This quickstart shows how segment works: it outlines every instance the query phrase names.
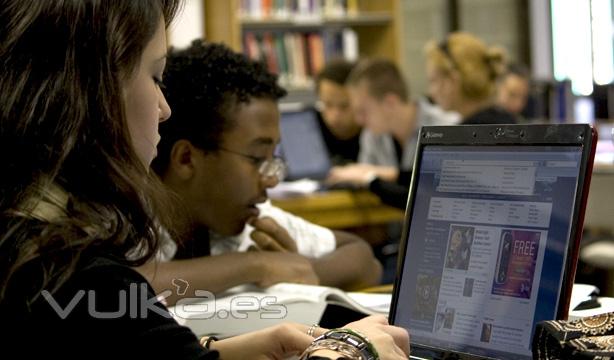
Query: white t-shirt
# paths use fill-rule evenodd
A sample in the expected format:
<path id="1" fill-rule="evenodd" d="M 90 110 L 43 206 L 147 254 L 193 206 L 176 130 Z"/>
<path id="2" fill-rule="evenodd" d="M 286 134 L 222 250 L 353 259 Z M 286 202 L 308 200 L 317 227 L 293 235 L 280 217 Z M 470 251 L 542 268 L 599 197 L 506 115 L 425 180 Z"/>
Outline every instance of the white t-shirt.
<path id="1" fill-rule="evenodd" d="M 334 251 L 336 247 L 336 238 L 331 230 L 309 222 L 301 218 L 272 205 L 270 201 L 265 202 L 257 205 L 260 211 L 259 217 L 270 217 L 283 227 L 296 242 L 298 253 L 304 256 L 312 258 L 318 258 Z M 249 224 L 245 226 L 242 233 L 236 236 L 226 237 L 211 233 L 210 244 L 211 255 L 218 255 L 231 252 L 243 252 L 250 248 L 250 246 L 255 245 L 249 234 L 255 229 Z M 163 236 L 162 246 L 158 255 L 158 259 L 162 261 L 168 261 L 172 259 L 176 252 L 176 245 L 170 236 Z"/>

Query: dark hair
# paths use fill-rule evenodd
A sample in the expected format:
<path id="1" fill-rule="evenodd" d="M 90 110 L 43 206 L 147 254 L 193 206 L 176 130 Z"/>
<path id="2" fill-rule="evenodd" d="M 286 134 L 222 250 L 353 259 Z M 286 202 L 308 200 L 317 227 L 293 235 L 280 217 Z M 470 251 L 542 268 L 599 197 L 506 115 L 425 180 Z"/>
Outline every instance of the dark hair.
<path id="1" fill-rule="evenodd" d="M 350 74 L 347 83 L 351 85 L 356 85 L 362 81 L 366 82 L 370 95 L 381 100 L 385 95 L 390 93 L 395 94 L 403 101 L 407 102 L 409 99 L 409 89 L 399 69 L 392 61 L 385 59 L 366 59 L 358 63 L 354 68 Z"/>
<path id="2" fill-rule="evenodd" d="M 250 60 L 245 56 L 234 52 L 225 45 L 216 43 L 206 43 L 196 39 L 187 50 L 173 51 L 169 56 L 164 80 L 168 102 L 174 111 L 170 120 L 160 125 L 161 140 L 158 146 L 158 155 L 151 166 L 160 174 L 164 174 L 168 165 L 171 149 L 178 140 L 185 139 L 204 151 L 214 151 L 218 149 L 223 134 L 234 127 L 234 113 L 240 103 L 249 103 L 252 98 L 263 98 L 277 100 L 285 95 L 286 91 L 277 84 L 277 77 L 269 72 L 264 64 Z"/>
<path id="3" fill-rule="evenodd" d="M 0 165 L 4 170 L 0 182 L 0 255 L 1 299 L 15 274 L 35 270 L 35 283 L 54 292 L 72 274 L 82 254 L 104 253 L 132 265 L 142 264 L 157 251 L 158 237 L 155 227 L 158 221 L 165 221 L 154 215 L 159 207 L 157 198 L 153 196 L 161 187 L 153 182 L 132 147 L 126 120 L 123 88 L 138 66 L 142 53 L 154 34 L 162 17 L 170 24 L 182 0 L 74 0 L 52 1 L 26 0 L 0 0 L 0 64 Z M 35 219 L 31 212 L 56 186 L 69 195 L 63 214 L 47 219 Z M 140 255 L 128 260 L 127 252 L 137 247 Z"/>
<path id="4" fill-rule="evenodd" d="M 528 68 L 523 64 L 513 62 L 515 63 L 509 63 L 506 69 L 506 72 L 501 76 L 502 78 L 510 74 L 512 74 L 527 80 L 530 79 L 530 72 Z"/>
<path id="5" fill-rule="evenodd" d="M 339 57 L 338 59 L 334 59 L 327 63 L 318 74 L 316 77 L 316 90 L 319 91 L 319 87 L 322 80 L 328 80 L 333 82 L 338 85 L 344 85 L 346 82 L 355 64 Z"/>

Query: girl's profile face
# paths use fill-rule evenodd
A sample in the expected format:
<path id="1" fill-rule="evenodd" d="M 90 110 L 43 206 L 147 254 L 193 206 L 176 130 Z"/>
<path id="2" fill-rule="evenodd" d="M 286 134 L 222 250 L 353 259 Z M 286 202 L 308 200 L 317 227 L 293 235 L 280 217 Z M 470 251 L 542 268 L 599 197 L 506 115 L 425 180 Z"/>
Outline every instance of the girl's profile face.
<path id="1" fill-rule="evenodd" d="M 134 73 L 124 88 L 126 107 L 126 117 L 132 144 L 136 153 L 143 164 L 147 169 L 157 153 L 156 147 L 160 139 L 158 132 L 159 123 L 169 118 L 171 113 L 170 108 L 160 88 L 163 73 L 166 63 L 166 31 L 162 18 L 153 37 L 144 49 L 141 59 Z"/>
<path id="2" fill-rule="evenodd" d="M 434 64 L 427 62 L 428 93 L 433 98 L 434 102 L 440 106 L 443 109 L 447 111 L 454 110 L 453 99 L 454 98 L 453 91 L 453 84 L 450 75 L 445 74 Z"/>

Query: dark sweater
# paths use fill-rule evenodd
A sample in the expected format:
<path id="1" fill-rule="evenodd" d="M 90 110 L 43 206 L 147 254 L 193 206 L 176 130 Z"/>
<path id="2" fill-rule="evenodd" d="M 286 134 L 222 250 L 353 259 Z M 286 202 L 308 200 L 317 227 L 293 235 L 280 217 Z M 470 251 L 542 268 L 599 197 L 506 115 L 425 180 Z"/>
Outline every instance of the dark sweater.
<path id="1" fill-rule="evenodd" d="M 510 113 L 498 107 L 494 106 L 490 106 L 479 111 L 463 119 L 461 123 L 462 125 L 477 124 L 515 124 L 517 121 L 515 117 Z"/>
<path id="2" fill-rule="evenodd" d="M 343 165 L 356 162 L 358 157 L 359 147 L 360 132 L 354 136 L 348 139 L 340 139 L 333 134 L 326 125 L 320 113 L 316 111 L 321 132 L 333 165 Z"/>
<path id="3" fill-rule="evenodd" d="M 169 314 L 164 306 L 156 301 L 153 289 L 141 275 L 131 268 L 109 259 L 99 257 L 87 262 L 50 298 L 41 297 L 28 309 L 21 295 L 32 289 L 32 280 L 25 276 L 20 276 L 16 286 L 0 306 L 0 311 L 5 329 L 3 340 L 3 352 L 17 354 L 18 358 L 32 359 L 39 358 L 64 359 L 218 359 L 218 353 L 214 351 L 209 352 L 200 345 L 195 335 L 187 328 L 179 325 Z M 127 300 L 122 300 L 122 292 Z M 37 278 L 34 272 L 33 279 Z"/>

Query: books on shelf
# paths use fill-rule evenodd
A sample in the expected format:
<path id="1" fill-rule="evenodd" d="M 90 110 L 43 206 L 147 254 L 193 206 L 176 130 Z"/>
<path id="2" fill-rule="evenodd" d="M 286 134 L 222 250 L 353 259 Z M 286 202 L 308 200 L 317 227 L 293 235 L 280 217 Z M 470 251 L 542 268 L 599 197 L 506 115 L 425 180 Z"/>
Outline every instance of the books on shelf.
<path id="1" fill-rule="evenodd" d="M 286 20 L 290 18 L 296 21 L 310 21 L 319 20 L 327 18 L 339 18 L 354 15 L 358 13 L 358 0 L 242 0 L 240 3 L 239 14 L 242 19 L 267 20 Z"/>
<path id="2" fill-rule="evenodd" d="M 320 31 L 305 32 L 287 31 L 243 31 L 243 48 L 246 55 L 251 59 L 263 62 L 267 65 L 269 71 L 279 75 L 281 85 L 290 88 L 309 88 L 313 86 L 313 78 L 321 70 L 325 63 L 336 57 L 343 57 L 349 60 L 356 60 L 358 56 L 358 38 L 355 32 L 350 28 L 343 29 L 324 29 Z"/>
<path id="3" fill-rule="evenodd" d="M 324 327 L 336 327 L 372 314 L 388 314 L 391 298 L 391 294 L 347 293 L 337 288 L 286 283 L 281 283 L 264 289 L 251 286 L 239 286 L 217 296 L 207 292 L 199 293 L 200 298 L 180 300 L 175 306 L 169 309 L 179 323 L 188 327 L 199 336 L 210 335 L 226 337 L 260 329 L 287 321 L 302 323 L 307 325 L 318 324 Z"/>
<path id="4" fill-rule="evenodd" d="M 347 28 L 342 31 L 342 41 L 343 57 L 348 60 L 353 61 L 357 61 L 359 57 L 358 44 L 358 37 L 355 31 L 349 28 Z"/>

